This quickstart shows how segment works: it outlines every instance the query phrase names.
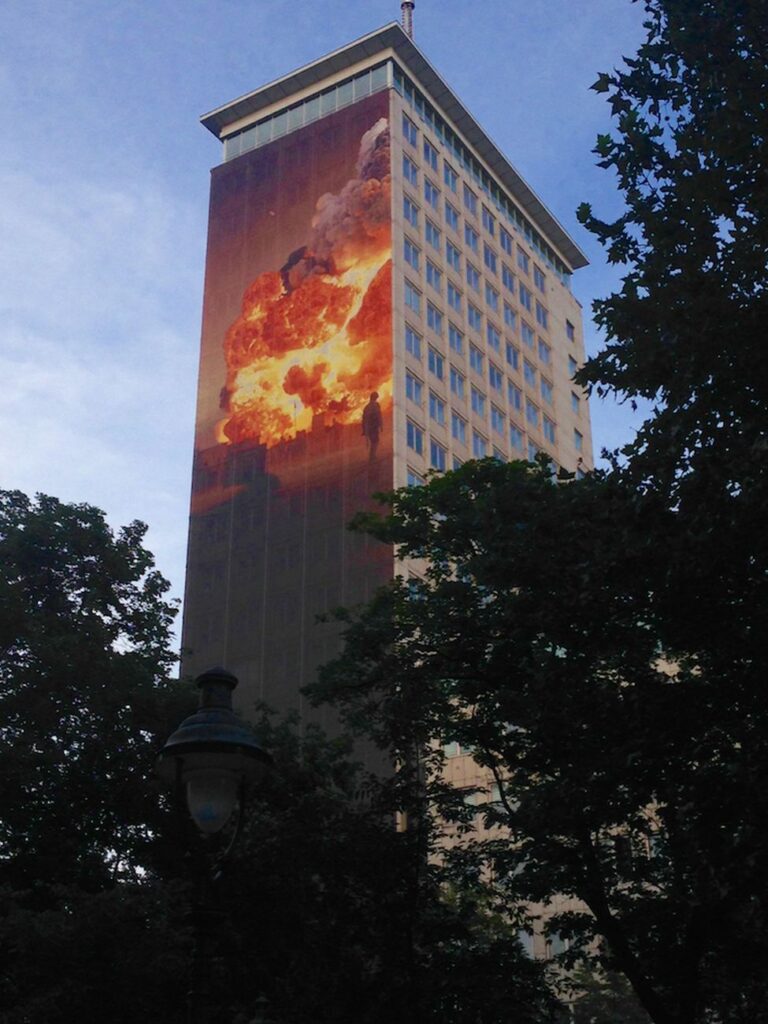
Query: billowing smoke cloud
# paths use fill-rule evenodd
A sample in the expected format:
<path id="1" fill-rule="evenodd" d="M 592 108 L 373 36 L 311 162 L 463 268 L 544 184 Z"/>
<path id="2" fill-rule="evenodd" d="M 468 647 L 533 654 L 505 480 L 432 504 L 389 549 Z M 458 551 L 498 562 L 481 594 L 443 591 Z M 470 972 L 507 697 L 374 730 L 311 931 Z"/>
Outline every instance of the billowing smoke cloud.
<path id="1" fill-rule="evenodd" d="M 325 414 L 326 421 L 350 422 L 359 415 L 371 391 L 378 390 L 385 404 L 391 395 L 391 207 L 390 142 L 388 122 L 382 117 L 362 136 L 355 175 L 338 194 L 324 194 L 317 202 L 306 245 L 292 252 L 281 269 L 260 274 L 244 292 L 241 315 L 230 327 L 223 342 L 228 371 L 221 404 L 228 417 L 222 425 L 221 440 L 235 442 L 254 440 L 270 445 L 294 436 L 301 429 L 311 429 L 314 415 Z"/>

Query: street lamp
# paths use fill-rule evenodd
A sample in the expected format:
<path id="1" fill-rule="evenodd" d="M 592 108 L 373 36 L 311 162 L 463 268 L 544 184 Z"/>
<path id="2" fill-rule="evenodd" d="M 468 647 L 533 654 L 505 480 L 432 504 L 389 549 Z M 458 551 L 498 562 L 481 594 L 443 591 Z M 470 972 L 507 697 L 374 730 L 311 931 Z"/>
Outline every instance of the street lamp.
<path id="1" fill-rule="evenodd" d="M 208 841 L 226 826 L 237 806 L 237 817 L 227 848 L 213 861 L 201 852 L 198 901 L 192 916 L 195 932 L 195 947 L 191 966 L 188 999 L 188 1019 L 191 1024 L 207 1024 L 212 1007 L 211 970 L 216 926 L 221 914 L 213 898 L 213 886 L 220 876 L 223 865 L 231 853 L 240 831 L 246 783 L 258 781 L 272 763 L 272 758 L 258 743 L 252 729 L 232 711 L 232 692 L 238 684 L 237 676 L 221 668 L 214 668 L 197 677 L 196 682 L 200 692 L 198 710 L 185 719 L 164 745 L 157 759 L 157 775 L 174 788 L 178 798 L 185 789 L 188 810 L 204 840 Z"/>

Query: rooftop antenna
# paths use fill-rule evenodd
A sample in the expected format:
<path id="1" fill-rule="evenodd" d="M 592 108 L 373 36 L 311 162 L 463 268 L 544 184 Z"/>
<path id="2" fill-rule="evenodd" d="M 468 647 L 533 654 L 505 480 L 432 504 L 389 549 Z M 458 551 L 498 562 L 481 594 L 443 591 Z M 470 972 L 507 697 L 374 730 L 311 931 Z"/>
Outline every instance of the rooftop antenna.
<path id="1" fill-rule="evenodd" d="M 415 0 L 404 0 L 401 4 L 402 18 L 402 27 L 406 34 L 412 39 L 413 37 L 413 13 L 415 6 Z"/>

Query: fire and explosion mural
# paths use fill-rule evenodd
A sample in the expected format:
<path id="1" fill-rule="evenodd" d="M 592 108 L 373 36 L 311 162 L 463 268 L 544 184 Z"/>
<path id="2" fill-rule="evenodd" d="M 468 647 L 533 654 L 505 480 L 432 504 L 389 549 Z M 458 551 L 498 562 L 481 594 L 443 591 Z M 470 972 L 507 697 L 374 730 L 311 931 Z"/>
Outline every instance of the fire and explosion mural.
<path id="1" fill-rule="evenodd" d="M 380 118 L 362 138 L 354 176 L 338 194 L 324 194 L 317 202 L 308 243 L 295 250 L 279 270 L 262 272 L 245 290 L 240 314 L 223 339 L 228 372 L 221 403 L 227 415 L 221 424 L 220 440 L 235 442 L 256 439 L 270 447 L 312 427 L 314 417 L 322 413 L 327 422 L 352 423 L 359 418 L 371 392 L 377 391 L 382 405 L 390 403 L 392 352 L 391 329 L 390 175 L 389 129 L 386 118 Z"/>
<path id="2" fill-rule="evenodd" d="M 196 672 L 212 664 L 224 664 L 240 676 L 244 702 L 261 698 L 278 707 L 300 706 L 298 691 L 336 648 L 335 629 L 317 626 L 317 616 L 336 606 L 358 603 L 392 575 L 392 551 L 348 533 L 346 527 L 355 512 L 372 505 L 372 493 L 392 487 L 392 322 L 389 97 L 384 91 L 213 170 L 184 629 L 185 671 Z"/>

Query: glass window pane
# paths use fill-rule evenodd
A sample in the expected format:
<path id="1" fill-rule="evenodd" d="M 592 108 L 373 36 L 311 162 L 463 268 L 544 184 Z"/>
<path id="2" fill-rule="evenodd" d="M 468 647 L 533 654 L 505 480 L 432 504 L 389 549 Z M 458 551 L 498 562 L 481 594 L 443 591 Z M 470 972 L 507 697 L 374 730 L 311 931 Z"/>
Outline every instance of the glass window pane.
<path id="1" fill-rule="evenodd" d="M 336 89 L 332 88 L 321 94 L 320 98 L 321 108 L 321 116 L 334 112 L 337 108 L 337 102 Z"/>
<path id="2" fill-rule="evenodd" d="M 371 91 L 371 78 L 370 71 L 368 71 L 355 78 L 353 83 L 354 89 L 354 99 L 357 100 L 365 97 L 369 95 Z"/>
<path id="3" fill-rule="evenodd" d="M 340 108 L 347 105 L 353 101 L 353 83 L 349 81 L 337 86 L 337 107 Z"/>
<path id="4" fill-rule="evenodd" d="M 241 147 L 243 136 L 244 135 L 241 133 L 224 140 L 224 161 L 229 160 L 237 156 L 241 153 Z"/>
<path id="5" fill-rule="evenodd" d="M 260 146 L 265 144 L 272 140 L 272 119 L 267 119 L 256 126 L 256 145 Z"/>
<path id="6" fill-rule="evenodd" d="M 372 70 L 371 75 L 371 91 L 375 91 L 387 87 L 387 65 L 383 65 Z"/>
<path id="7" fill-rule="evenodd" d="M 275 139 L 285 134 L 287 129 L 288 119 L 287 111 L 284 111 L 274 116 L 272 120 L 272 138 Z"/>
<path id="8" fill-rule="evenodd" d="M 307 124 L 317 119 L 320 115 L 320 97 L 316 96 L 306 101 L 304 105 L 305 109 L 305 123 Z"/>
<path id="9" fill-rule="evenodd" d="M 303 104 L 299 104 L 289 109 L 288 114 L 288 130 L 294 130 L 302 126 L 304 122 L 304 111 Z"/>

